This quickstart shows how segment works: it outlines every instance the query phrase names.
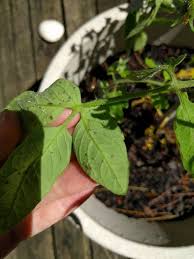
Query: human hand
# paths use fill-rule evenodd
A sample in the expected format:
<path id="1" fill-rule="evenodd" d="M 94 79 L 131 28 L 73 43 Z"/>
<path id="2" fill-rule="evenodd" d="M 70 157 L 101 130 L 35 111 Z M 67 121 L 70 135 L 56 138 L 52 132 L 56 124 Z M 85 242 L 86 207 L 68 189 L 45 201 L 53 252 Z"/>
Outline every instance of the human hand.
<path id="1" fill-rule="evenodd" d="M 34 210 L 15 227 L 6 234 L 0 237 L 0 258 L 2 258 L 14 248 L 16 247 L 19 242 L 44 230 L 65 217 L 69 214 L 90 196 L 96 187 L 96 183 L 87 177 L 79 165 L 74 157 L 73 157 L 68 167 L 64 172 L 57 180 L 52 189 L 40 203 L 36 206 Z M 22 132 L 19 120 L 16 114 L 12 112 L 5 112 L 0 115 L 0 167 L 11 152 L 22 139 Z M 70 115 L 71 111 L 66 109 L 52 124 L 51 126 L 57 126 L 63 123 L 66 118 Z M 68 128 L 72 134 L 74 127 L 79 120 L 79 115 L 76 115 L 73 120 L 69 123 Z"/>

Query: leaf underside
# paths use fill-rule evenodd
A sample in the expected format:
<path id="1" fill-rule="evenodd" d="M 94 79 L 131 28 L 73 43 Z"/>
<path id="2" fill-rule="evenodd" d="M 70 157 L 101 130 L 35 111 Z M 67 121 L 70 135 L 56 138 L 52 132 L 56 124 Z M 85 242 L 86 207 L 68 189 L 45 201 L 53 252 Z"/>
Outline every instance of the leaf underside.
<path id="1" fill-rule="evenodd" d="M 40 121 L 43 126 L 47 126 L 50 121 L 52 121 L 59 115 L 63 112 L 65 108 L 70 108 L 74 106 L 79 105 L 81 102 L 80 90 L 76 85 L 69 81 L 62 79 L 60 79 L 55 82 L 47 89 L 41 93 L 36 93 L 31 91 L 27 91 L 18 96 L 9 103 L 6 109 L 12 111 L 19 111 L 21 118 L 26 129 L 28 129 L 34 126 L 34 119 Z M 25 114 L 28 112 L 32 113 L 32 117 L 30 114 Z"/>
<path id="2" fill-rule="evenodd" d="M 43 197 L 47 194 L 59 175 L 60 175 L 67 166 L 70 160 L 72 139 L 70 135 L 64 126 L 53 128 L 45 128 L 43 133 L 39 128 L 35 129 L 31 135 L 26 138 L 20 146 L 16 148 L 0 171 L 0 232 L 5 231 L 16 224 L 32 210 Z"/>
<path id="3" fill-rule="evenodd" d="M 32 211 L 32 210 L 51 189 L 58 176 L 62 173 L 69 163 L 71 154 L 72 138 L 67 129 L 65 124 L 58 127 L 48 127 L 48 124 L 66 108 L 78 107 L 81 103 L 81 98 L 79 88 L 72 83 L 64 80 L 57 80 L 49 89 L 42 93 L 26 92 L 15 98 L 5 109 L 17 112 L 21 119 L 24 130 L 24 139 L 20 145 L 14 150 L 0 170 L 0 233 L 4 233 L 19 222 Z M 81 114 L 81 120 L 77 125 L 73 135 L 73 142 L 75 153 L 80 164 L 85 171 L 92 179 L 106 187 L 113 192 L 121 195 L 126 193 L 128 188 L 129 170 L 129 163 L 123 135 L 115 122 L 109 115 L 90 109 L 82 109 Z"/>
<path id="4" fill-rule="evenodd" d="M 13 152 L 0 170 L 0 233 L 5 232 L 16 224 L 32 210 L 50 190 L 57 178 L 69 164 L 71 154 L 72 142 L 72 138 L 65 125 L 57 127 L 46 127 L 46 125 L 58 115 L 67 107 L 80 104 L 81 100 L 79 88 L 67 81 L 63 80 L 57 80 L 49 89 L 42 93 L 26 92 L 15 98 L 6 108 L 7 110 L 16 111 L 21 118 L 25 136 L 22 142 Z"/>
<path id="5" fill-rule="evenodd" d="M 185 170 L 186 170 L 194 176 L 194 144 L 193 146 L 194 138 L 194 112 L 193 114 L 194 108 L 194 103 L 191 102 L 188 97 L 187 93 L 181 93 L 181 103 L 177 110 L 175 125 L 175 129 L 176 137 L 178 142 L 183 163 Z"/>
<path id="6" fill-rule="evenodd" d="M 129 170 L 129 163 L 126 148 L 124 142 L 124 138 L 119 128 L 112 119 L 105 115 L 98 115 L 104 117 L 99 119 L 97 114 L 91 114 L 87 112 L 82 113 L 80 122 L 77 125 L 73 135 L 73 144 L 75 153 L 78 160 L 80 164 L 87 174 L 98 183 L 104 186 L 113 192 L 113 193 L 121 195 L 126 193 L 128 188 Z"/>

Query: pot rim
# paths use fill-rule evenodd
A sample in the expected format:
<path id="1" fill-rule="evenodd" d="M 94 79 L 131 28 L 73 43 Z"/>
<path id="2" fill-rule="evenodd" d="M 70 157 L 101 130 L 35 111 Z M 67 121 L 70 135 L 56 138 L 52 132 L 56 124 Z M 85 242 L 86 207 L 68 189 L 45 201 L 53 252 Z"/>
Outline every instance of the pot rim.
<path id="1" fill-rule="evenodd" d="M 120 9 L 126 9 L 129 5 L 126 3 L 110 9 L 106 11 L 101 13 L 90 20 L 83 25 L 71 35 L 67 41 L 61 46 L 56 54 L 53 58 L 46 71 L 40 85 L 39 90 L 41 92 L 43 91 L 55 81 L 62 76 L 62 73 L 63 69 L 68 63 L 74 54 L 70 51 L 71 48 L 74 43 L 81 43 L 82 41 L 83 36 L 89 31 L 93 29 L 94 27 L 100 30 L 105 24 L 105 20 L 104 17 L 109 17 L 111 13 L 112 18 L 117 20 L 119 21 L 123 21 L 127 17 L 126 12 L 121 12 Z M 61 60 L 61 56 L 64 57 L 62 63 Z"/>
<path id="2" fill-rule="evenodd" d="M 74 213 L 78 218 L 80 222 L 85 234 L 90 238 L 99 244 L 114 252 L 123 256 L 141 259 L 184 259 L 182 258 L 189 259 L 193 259 L 194 255 L 194 245 L 189 246 L 175 247 L 166 247 L 149 245 L 129 240 L 115 234 L 106 228 L 101 225 L 96 221 L 89 216 L 82 208 L 79 208 L 74 211 Z"/>
<path id="3" fill-rule="evenodd" d="M 121 255 L 141 259 L 183 259 L 184 257 L 187 259 L 193 259 L 194 253 L 194 245 L 176 247 L 154 246 L 136 242 L 115 234 L 111 231 L 104 227 L 91 217 L 85 212 L 84 208 L 80 207 L 74 213 L 79 219 L 86 235 L 101 245 Z M 90 30 L 94 27 L 98 29 L 104 25 L 104 17 L 109 16 L 122 22 L 126 17 L 126 13 L 120 12 L 119 8 L 127 8 L 128 4 L 122 4 L 100 14 L 82 26 L 75 32 L 72 35 L 62 46 L 56 54 L 48 67 L 40 86 L 39 91 L 43 91 L 56 80 L 62 76 L 64 68 L 72 57 L 73 54 L 69 51 L 74 42 L 81 42 L 81 38 L 85 35 L 86 32 Z M 61 62 L 61 56 L 64 57 Z"/>

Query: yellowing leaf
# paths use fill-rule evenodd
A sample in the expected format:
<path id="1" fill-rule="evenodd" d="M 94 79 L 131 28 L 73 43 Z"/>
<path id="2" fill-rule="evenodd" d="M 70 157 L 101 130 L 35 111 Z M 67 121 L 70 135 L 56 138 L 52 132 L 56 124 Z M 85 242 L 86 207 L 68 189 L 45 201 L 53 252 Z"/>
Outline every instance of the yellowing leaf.
<path id="1" fill-rule="evenodd" d="M 182 69 L 176 73 L 177 78 L 181 80 L 190 79 L 194 79 L 194 68 L 190 68 L 186 69 Z"/>

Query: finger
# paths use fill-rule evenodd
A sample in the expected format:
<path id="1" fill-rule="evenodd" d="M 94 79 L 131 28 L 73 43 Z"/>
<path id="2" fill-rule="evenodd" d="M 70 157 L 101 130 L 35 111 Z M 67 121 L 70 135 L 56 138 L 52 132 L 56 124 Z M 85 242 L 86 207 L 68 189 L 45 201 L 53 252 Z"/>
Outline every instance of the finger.
<path id="1" fill-rule="evenodd" d="M 72 128 L 68 128 L 69 133 L 72 135 L 74 131 L 75 128 L 74 127 Z"/>
<path id="2" fill-rule="evenodd" d="M 87 177 L 78 164 L 74 162 L 71 162 L 68 167 L 64 174 L 59 177 L 56 182 L 51 191 L 37 206 L 28 217 L 25 218 L 23 222 L 18 225 L 17 229 L 17 233 L 22 233 L 23 239 L 33 235 L 37 234 L 42 231 L 54 224 L 65 217 L 69 214 L 88 198 L 93 192 L 97 184 Z M 29 224 L 30 226 L 30 233 L 29 230 Z"/>
<path id="3" fill-rule="evenodd" d="M 13 229 L 6 234 L 0 237 L 0 258 L 2 258 L 10 251 L 15 248 L 18 243 L 27 238 L 39 233 L 57 222 L 65 217 L 69 214 L 90 196 L 93 192 L 97 184 L 87 177 L 77 163 L 73 160 L 63 175 L 60 176 L 53 187 L 51 191 L 24 220 L 20 223 Z"/>
<path id="4" fill-rule="evenodd" d="M 55 126 L 54 127 L 62 125 L 67 118 L 71 115 L 72 111 L 73 110 L 67 109 L 65 109 L 63 113 L 55 120 L 51 123 L 51 126 Z M 80 115 L 78 114 L 76 114 L 73 119 L 72 119 L 68 125 L 68 128 L 71 128 L 75 126 L 79 120 L 80 119 Z"/>
<path id="5" fill-rule="evenodd" d="M 16 113 L 15 112 L 5 111 L 0 115 L 0 166 L 12 151 L 15 147 L 21 140 L 22 136 L 22 132 L 19 119 Z"/>

